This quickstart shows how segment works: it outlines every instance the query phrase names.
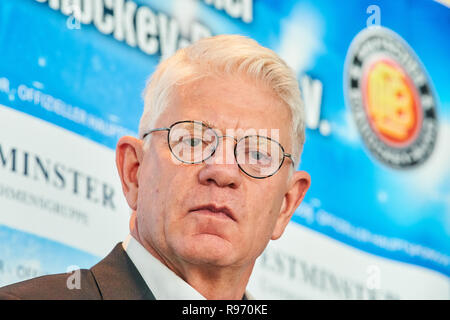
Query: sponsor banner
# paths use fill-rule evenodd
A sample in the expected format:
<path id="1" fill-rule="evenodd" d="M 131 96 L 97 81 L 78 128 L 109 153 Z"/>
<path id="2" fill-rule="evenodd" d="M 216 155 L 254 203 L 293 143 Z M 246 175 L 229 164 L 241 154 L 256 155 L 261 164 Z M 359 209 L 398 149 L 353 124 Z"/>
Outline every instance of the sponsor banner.
<path id="1" fill-rule="evenodd" d="M 300 237 L 307 233 L 329 240 L 329 248 L 341 247 L 363 257 L 377 257 L 378 261 L 393 261 L 387 269 L 397 287 L 385 287 L 377 298 L 408 297 L 395 274 L 416 276 L 422 272 L 427 280 L 434 271 L 448 278 L 450 274 L 450 158 L 447 142 L 450 137 L 450 94 L 448 79 L 450 8 L 437 1 L 354 0 L 342 2 L 323 0 L 245 0 L 233 1 L 211 0 L 116 0 L 112 1 L 2 0 L 0 4 L 0 105 L 0 143 L 2 154 L 0 165 L 0 222 L 3 226 L 51 240 L 98 257 L 103 256 L 127 231 L 129 210 L 123 199 L 114 163 L 114 149 L 119 136 L 136 134 L 143 103 L 141 96 L 146 81 L 160 60 L 199 38 L 215 34 L 234 33 L 248 36 L 279 53 L 297 74 L 306 109 L 306 142 L 300 168 L 310 173 L 313 182 L 304 202 L 294 214 L 292 225 Z M 279 251 L 301 258 L 320 251 L 314 242 L 303 251 L 281 239 Z M 423 293 L 424 297 L 442 296 L 442 286 L 433 280 Z M 329 297 L 311 290 L 291 291 L 304 297 Z M 324 256 L 313 261 L 319 266 L 327 264 L 333 273 L 334 263 Z M 354 258 L 353 262 L 365 270 L 367 262 Z M 259 263 L 254 272 L 264 272 L 264 265 Z M 343 267 L 337 271 L 344 278 L 348 276 Z M 279 289 L 279 299 L 288 296 Z"/>
<path id="2" fill-rule="evenodd" d="M 40 276 L 49 274 L 64 273 L 80 268 L 89 268 L 99 261 L 99 257 L 63 244 L 57 241 L 51 240 L 4 226 L 0 226 L 0 286 L 2 286 Z"/>
<path id="3" fill-rule="evenodd" d="M 123 240 L 128 232 L 129 210 L 123 196 L 119 178 L 115 168 L 115 155 L 114 151 L 71 132 L 28 115 L 0 105 L 0 126 L 1 130 L 0 147 L 0 200 L 1 204 L 0 225 L 6 226 L 48 239 L 99 257 L 106 255 L 112 249 L 111 245 Z"/>
<path id="4" fill-rule="evenodd" d="M 438 272 L 370 254 L 354 248 L 298 224 L 291 223 L 287 228 L 283 237 L 276 241 L 271 241 L 262 255 L 258 259 L 248 287 L 249 292 L 259 299 L 393 299 L 450 299 L 450 282 L 447 277 Z"/>
<path id="5" fill-rule="evenodd" d="M 344 84 L 347 95 L 347 104 L 350 104 L 357 127 L 367 147 L 374 156 L 384 163 L 398 169 L 413 167 L 421 164 L 429 158 L 435 148 L 438 126 L 436 110 L 437 103 L 431 82 L 420 62 L 406 42 L 394 32 L 382 27 L 372 27 L 364 30 L 355 37 L 348 52 L 346 64 Z"/>

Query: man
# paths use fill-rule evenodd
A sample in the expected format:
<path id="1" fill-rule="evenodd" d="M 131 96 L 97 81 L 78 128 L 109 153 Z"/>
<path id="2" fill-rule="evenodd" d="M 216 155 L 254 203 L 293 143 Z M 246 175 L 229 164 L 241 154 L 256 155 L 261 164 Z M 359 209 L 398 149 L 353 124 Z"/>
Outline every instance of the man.
<path id="1" fill-rule="evenodd" d="M 249 299 L 246 287 L 256 259 L 262 253 L 269 241 L 280 237 L 294 212 L 301 202 L 310 184 L 310 177 L 306 172 L 294 170 L 298 166 L 304 140 L 304 120 L 302 103 L 295 75 L 275 53 L 242 36 L 222 35 L 201 40 L 177 53 L 160 64 L 148 83 L 144 95 L 145 105 L 139 128 L 140 139 L 122 136 L 117 145 L 116 162 L 125 197 L 132 212 L 130 222 L 130 234 L 123 243 L 119 243 L 107 257 L 89 270 L 81 270 L 81 284 L 79 289 L 68 289 L 68 274 L 46 276 L 26 281 L 0 289 L 0 297 L 15 299 Z"/>

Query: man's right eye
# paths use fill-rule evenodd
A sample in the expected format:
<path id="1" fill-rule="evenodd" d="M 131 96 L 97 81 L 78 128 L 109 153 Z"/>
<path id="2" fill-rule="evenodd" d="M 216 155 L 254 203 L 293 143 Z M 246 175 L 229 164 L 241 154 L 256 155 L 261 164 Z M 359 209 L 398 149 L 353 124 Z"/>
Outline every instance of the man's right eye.
<path id="1" fill-rule="evenodd" d="M 195 147 L 202 143 L 202 139 L 193 137 L 185 137 L 187 138 L 183 138 L 182 142 L 190 147 Z"/>

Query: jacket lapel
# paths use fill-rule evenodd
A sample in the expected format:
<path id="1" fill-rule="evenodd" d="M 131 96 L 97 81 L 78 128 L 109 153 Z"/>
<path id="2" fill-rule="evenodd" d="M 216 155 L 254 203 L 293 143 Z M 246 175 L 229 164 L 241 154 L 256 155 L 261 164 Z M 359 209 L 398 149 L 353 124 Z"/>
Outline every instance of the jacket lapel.
<path id="1" fill-rule="evenodd" d="M 95 279 L 103 300 L 155 300 L 154 296 L 146 284 L 144 280 L 124 250 L 120 241 L 114 248 L 104 259 L 90 269 Z"/>

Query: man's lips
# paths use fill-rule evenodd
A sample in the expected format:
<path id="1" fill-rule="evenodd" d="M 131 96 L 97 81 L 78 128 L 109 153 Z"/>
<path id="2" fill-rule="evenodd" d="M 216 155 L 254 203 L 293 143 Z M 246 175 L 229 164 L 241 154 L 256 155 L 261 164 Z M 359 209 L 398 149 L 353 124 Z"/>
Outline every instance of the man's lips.
<path id="1" fill-rule="evenodd" d="M 237 221 L 236 220 L 235 216 L 232 210 L 225 206 L 217 206 L 213 204 L 208 204 L 206 205 L 202 205 L 194 208 L 189 211 L 190 212 L 195 212 L 214 215 L 221 217 L 219 216 L 227 217 L 233 220 L 233 221 Z"/>

